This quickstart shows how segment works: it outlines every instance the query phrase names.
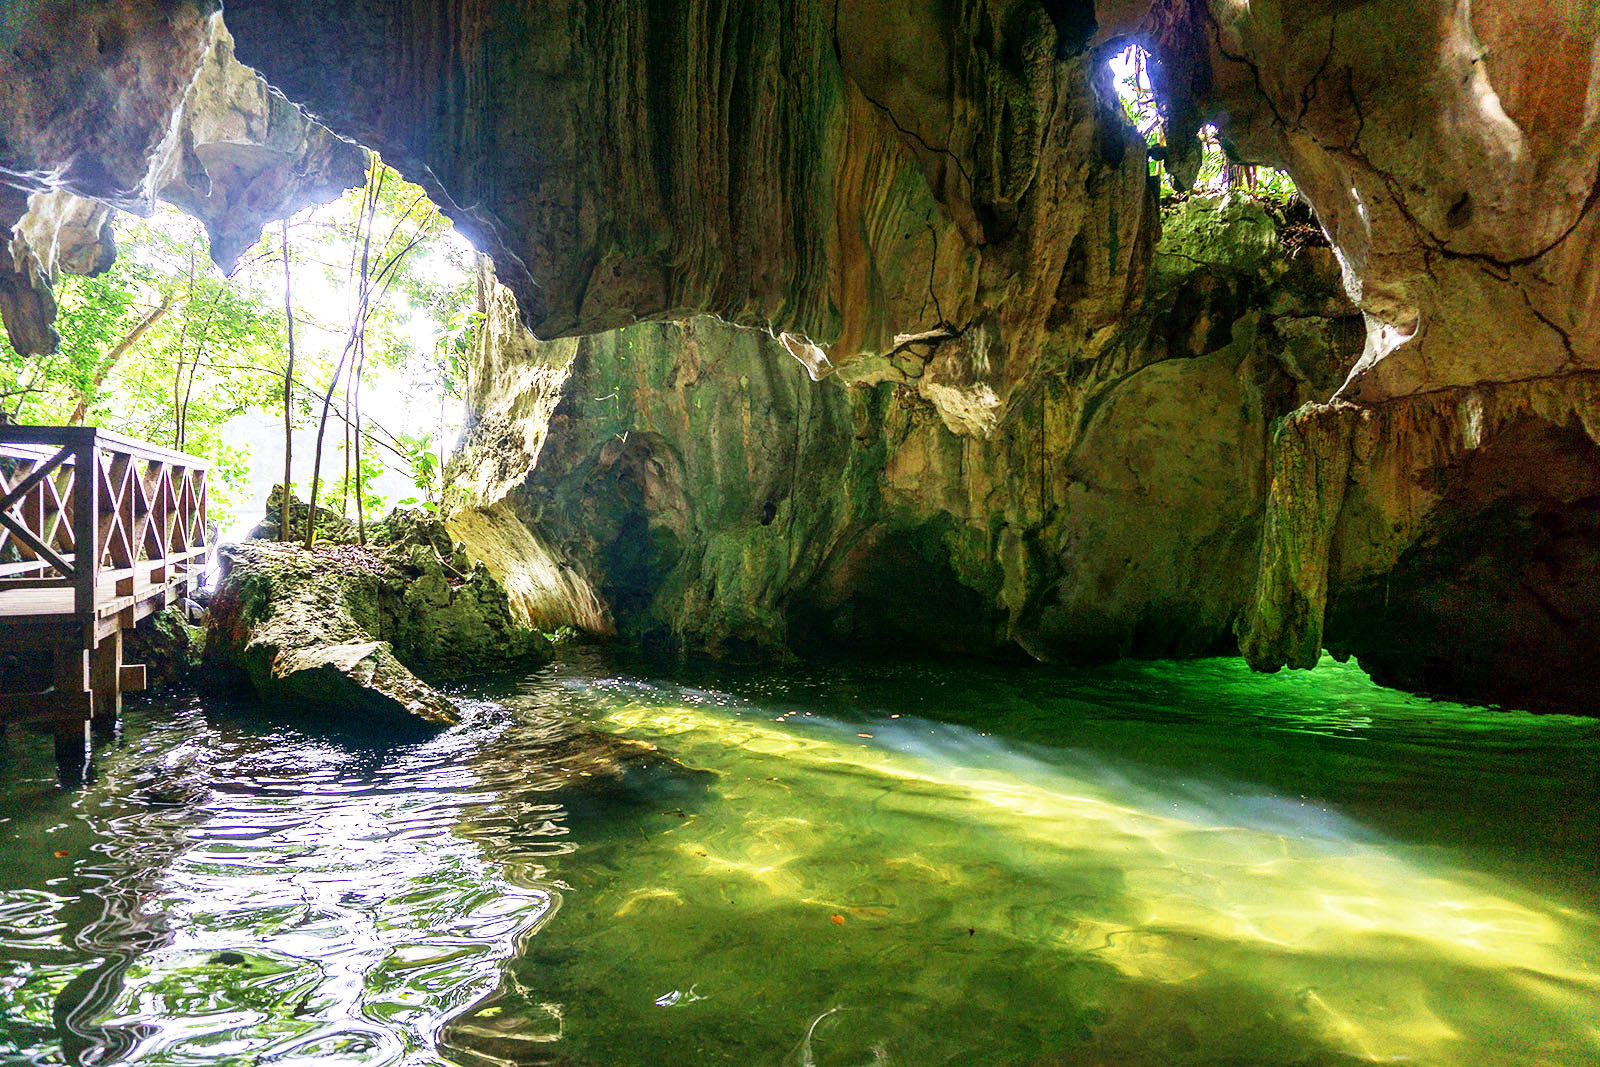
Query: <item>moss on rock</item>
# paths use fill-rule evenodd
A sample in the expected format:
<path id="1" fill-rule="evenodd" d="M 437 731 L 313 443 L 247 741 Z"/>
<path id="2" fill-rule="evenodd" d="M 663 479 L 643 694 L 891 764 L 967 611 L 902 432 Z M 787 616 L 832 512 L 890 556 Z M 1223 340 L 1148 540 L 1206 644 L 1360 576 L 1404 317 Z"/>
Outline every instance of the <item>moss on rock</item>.
<path id="1" fill-rule="evenodd" d="M 514 619 L 506 592 L 482 565 L 471 562 L 440 520 L 420 513 L 397 513 L 370 530 L 372 547 L 326 542 L 309 551 L 297 545 L 254 540 L 220 549 L 225 574 L 213 602 L 206 663 L 218 682 L 248 683 L 264 701 L 405 714 L 432 721 L 455 721 L 454 707 L 412 672 L 434 677 L 536 664 L 549 658 L 550 640 Z"/>
<path id="2" fill-rule="evenodd" d="M 453 705 L 407 670 L 387 642 L 376 640 L 356 620 L 346 601 L 346 578 L 354 577 L 359 588 L 361 574 L 350 575 L 340 563 L 297 546 L 254 541 L 219 549 L 225 573 L 213 602 L 204 662 L 212 680 L 220 683 L 247 681 L 261 699 L 270 704 L 359 715 L 408 716 L 435 723 L 452 723 L 458 718 Z"/>
<path id="3" fill-rule="evenodd" d="M 146 618 L 124 634 L 124 662 L 145 665 L 147 673 L 147 686 L 151 688 L 189 683 L 197 678 L 201 669 L 206 631 L 205 627 L 190 623 L 182 606 L 172 606 Z"/>

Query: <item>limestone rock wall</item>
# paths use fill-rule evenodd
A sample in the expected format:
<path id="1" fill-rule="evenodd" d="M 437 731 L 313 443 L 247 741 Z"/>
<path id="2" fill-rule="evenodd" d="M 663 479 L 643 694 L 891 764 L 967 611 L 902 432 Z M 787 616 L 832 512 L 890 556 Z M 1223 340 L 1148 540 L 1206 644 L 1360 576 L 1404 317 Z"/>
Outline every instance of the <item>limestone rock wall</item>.
<path id="1" fill-rule="evenodd" d="M 1094 58 L 1082 49 L 1092 23 L 1082 5 L 990 0 L 953 5 L 811 1 L 625 0 L 610 3 L 362 2 L 340 5 L 235 0 L 227 9 L 241 58 L 332 128 L 372 146 L 425 187 L 493 260 L 532 331 L 545 341 L 699 312 L 773 332 L 819 377 L 848 370 L 852 379 L 900 380 L 928 365 L 943 381 L 929 396 L 955 424 L 985 433 L 1051 333 L 1070 318 L 1086 336 L 1119 315 L 1139 286 L 1155 228 L 1143 143 L 1122 123 L 1112 96 L 1093 92 Z"/>
<path id="2" fill-rule="evenodd" d="M 1600 375 L 1583 374 L 1443 391 L 1373 405 L 1311 405 L 1284 422 L 1275 438 L 1268 527 L 1255 609 L 1241 627 L 1242 649 L 1257 667 L 1312 666 L 1323 647 L 1356 658 L 1377 680 L 1405 688 L 1525 706 L 1593 712 L 1600 694 L 1594 669 L 1600 629 Z"/>
<path id="3" fill-rule="evenodd" d="M 1214 122 L 1239 157 L 1288 168 L 1339 249 L 1352 295 L 1372 320 L 1367 351 L 1340 394 L 1358 403 L 1488 382 L 1510 382 L 1600 367 L 1600 60 L 1600 7 L 1570 0 L 1362 0 L 1310 4 L 1297 0 L 1164 0 L 1153 5 L 1123 5 L 1099 27 L 1103 37 L 1126 33 L 1147 41 L 1170 69 L 1171 112 Z"/>
<path id="4" fill-rule="evenodd" d="M 508 335 L 512 360 L 480 352 L 472 393 L 489 413 L 471 431 L 457 465 L 473 503 L 453 524 L 514 516 L 607 606 L 622 633 L 648 642 L 735 654 L 844 651 L 1022 650 L 1042 658 L 1231 651 L 1232 627 L 1250 599 L 1266 496 L 1269 425 L 1273 419 L 1332 389 L 1360 352 L 1361 322 L 1338 286 L 1336 266 L 1327 248 L 1285 249 L 1277 220 L 1253 202 L 1195 199 L 1172 212 L 1151 271 L 1149 298 L 1122 327 L 1101 338 L 1091 358 L 1068 338 L 1041 357 L 992 438 L 960 432 L 913 382 L 815 382 L 773 337 L 704 318 L 638 326 L 595 337 L 539 344 Z"/>
<path id="5" fill-rule="evenodd" d="M 0 22 L 0 41 L 7 64 L 0 76 L 0 179 L 25 193 L 64 191 L 136 211 L 150 197 L 150 178 L 172 133 L 173 117 L 211 42 L 214 0 L 39 0 L 25 5 L 9 5 Z"/>
<path id="6" fill-rule="evenodd" d="M 117 253 L 112 225 L 113 210 L 107 205 L 60 190 L 25 196 L 14 190 L 15 214 L 7 215 L 5 190 L 0 189 L 0 239 L 0 262 L 0 312 L 12 347 L 21 354 L 32 355 L 53 351 L 60 342 L 53 325 L 58 311 L 51 286 L 60 271 L 92 277 L 108 268 Z"/>
<path id="7" fill-rule="evenodd" d="M 303 112 L 235 58 L 233 38 L 220 20 L 215 20 L 210 45 L 174 117 L 174 134 L 152 180 L 156 197 L 205 222 L 213 260 L 226 272 L 257 241 L 266 223 L 330 201 L 365 179 L 369 153 L 309 120 Z"/>
<path id="8" fill-rule="evenodd" d="M 115 248 L 109 242 L 110 206 L 138 210 L 150 200 L 153 174 L 170 143 L 174 115 L 211 41 L 213 1 L 185 0 L 89 2 L 85 0 L 40 0 L 0 14 L 0 152 L 0 310 L 12 345 L 23 355 L 53 351 L 59 340 L 52 326 L 57 308 L 49 290 L 58 268 L 92 273 L 108 264 Z M 75 248 L 103 247 L 87 260 L 57 254 L 59 237 Z"/>
<path id="9" fill-rule="evenodd" d="M 228 271 L 269 221 L 332 199 L 364 178 L 369 153 L 319 126 L 234 57 L 233 42 L 210 0 L 165 0 L 155 3 L 42 0 L 0 16 L 0 46 L 9 61 L 0 70 L 0 310 L 12 347 L 25 356 L 53 351 L 58 344 L 52 286 L 59 273 L 91 275 L 108 268 L 116 253 L 110 225 L 115 208 L 147 215 L 159 197 L 206 223 L 214 261 Z"/>

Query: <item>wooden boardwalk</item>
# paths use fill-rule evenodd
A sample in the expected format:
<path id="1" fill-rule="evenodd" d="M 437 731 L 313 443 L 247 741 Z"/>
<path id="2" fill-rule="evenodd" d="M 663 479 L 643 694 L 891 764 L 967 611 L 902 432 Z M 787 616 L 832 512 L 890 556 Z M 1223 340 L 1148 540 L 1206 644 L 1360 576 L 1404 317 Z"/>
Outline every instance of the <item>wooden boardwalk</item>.
<path id="1" fill-rule="evenodd" d="M 210 548 L 206 523 L 207 461 L 95 428 L 0 425 L 0 702 L 0 728 L 25 722 L 52 731 L 63 779 L 82 777 L 93 736 L 114 729 L 123 693 L 144 688 L 145 667 L 123 663 L 123 632 L 186 594 L 203 569 Z"/>

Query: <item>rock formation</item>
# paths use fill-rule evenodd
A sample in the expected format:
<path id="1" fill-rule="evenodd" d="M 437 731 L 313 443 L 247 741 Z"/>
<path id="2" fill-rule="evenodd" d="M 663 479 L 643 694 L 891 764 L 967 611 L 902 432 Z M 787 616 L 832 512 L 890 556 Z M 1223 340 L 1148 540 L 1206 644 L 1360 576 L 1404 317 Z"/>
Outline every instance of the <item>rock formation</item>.
<path id="1" fill-rule="evenodd" d="M 819 377 L 848 370 L 854 380 L 906 380 L 908 371 L 931 368 L 926 394 L 949 417 L 987 431 L 1050 332 L 1069 319 L 1085 336 L 1117 319 L 1137 290 L 1155 228 L 1143 142 L 1119 119 L 1114 94 L 1091 92 L 1095 58 L 1082 48 L 1093 21 L 1032 0 L 1000 0 L 961 7 L 805 0 L 744 4 L 638 0 L 595 6 L 473 2 L 328 5 L 237 0 L 227 8 L 241 59 L 335 130 L 370 146 L 427 190 L 493 260 L 534 334 L 545 340 L 606 330 L 647 318 L 703 312 L 775 333 Z"/>
<path id="2" fill-rule="evenodd" d="M 1600 366 L 1600 71 L 1595 61 L 1600 9 L 1568 0 L 1505 0 L 1468 4 L 1452 0 L 1310 4 L 1282 0 L 1243 3 L 1169 0 L 1149 15 L 1102 21 L 1101 34 L 1157 32 L 1152 43 L 1174 74 L 1166 80 L 1187 106 L 1168 109 L 1213 119 L 1239 157 L 1289 169 L 1339 250 L 1353 297 L 1372 321 L 1367 350 L 1339 395 L 1365 404 L 1443 388 L 1525 380 Z"/>
<path id="3" fill-rule="evenodd" d="M 451 724 L 457 717 L 454 706 L 417 678 L 396 657 L 390 644 L 376 639 L 356 622 L 344 593 L 344 578 L 361 579 L 360 571 L 343 572 L 335 561 L 324 561 L 298 547 L 264 542 L 248 542 L 219 548 L 224 573 L 221 586 L 213 600 L 205 651 L 206 670 L 215 684 L 224 684 L 240 675 L 264 702 L 306 710 L 389 717 L 413 716 L 426 721 Z"/>
<path id="4" fill-rule="evenodd" d="M 472 385 L 478 421 L 458 457 L 461 485 L 493 516 L 519 516 L 635 639 L 721 652 L 877 649 L 1023 650 L 1042 658 L 1186 654 L 1231 650 L 1232 627 L 1250 601 L 1267 493 L 1266 459 L 1271 421 L 1335 387 L 1360 353 L 1361 327 L 1327 247 L 1284 247 L 1283 221 L 1252 201 L 1195 199 L 1172 208 L 1150 271 L 1149 296 L 1092 358 L 1041 360 L 1028 390 L 1014 393 L 1006 427 L 992 439 L 963 432 L 912 383 L 814 383 L 772 337 L 707 319 L 636 327 L 584 340 L 532 343 L 494 302 Z M 482 510 L 468 508 L 453 521 L 471 550 Z"/>
<path id="5" fill-rule="evenodd" d="M 256 242 L 265 224 L 330 201 L 364 180 L 369 160 L 367 151 L 314 123 L 258 75 L 235 59 L 232 37 L 218 19 L 208 51 L 176 114 L 174 139 L 154 177 L 156 196 L 206 223 L 212 258 L 225 272 L 231 270 L 241 254 Z"/>
<path id="6" fill-rule="evenodd" d="M 58 311 L 51 287 L 59 272 L 91 276 L 108 269 L 117 252 L 111 223 L 114 211 L 107 205 L 60 190 L 28 196 L 0 187 L 0 236 L 10 234 L 0 245 L 0 312 L 12 347 L 22 355 L 37 355 L 55 350 L 60 340 L 53 326 Z M 8 198 L 16 201 L 10 209 L 5 206 Z"/>
<path id="7" fill-rule="evenodd" d="M 485 284 L 489 329 L 475 361 L 473 433 L 453 468 L 463 503 L 452 529 L 491 560 L 519 617 L 712 649 L 871 645 L 1023 650 L 1039 656 L 1242 650 L 1256 667 L 1310 666 L 1325 648 L 1355 655 L 1383 680 L 1457 695 L 1582 707 L 1595 663 L 1594 376 L 1600 373 L 1600 15 L 1573 0 L 1359 0 L 1310 4 L 1276 0 L 973 0 L 965 5 L 631 0 L 608 3 L 232 0 L 227 11 L 240 59 L 336 133 L 371 146 L 424 187 L 492 259 L 502 290 Z M 71 193 L 126 208 L 179 174 L 225 255 L 244 201 L 188 179 L 248 158 L 228 122 L 199 123 L 197 70 L 223 56 L 205 5 L 48 2 L 12 43 L 18 67 L 0 80 L 0 169 L 23 194 Z M 1283 240 L 1292 221 L 1201 200 L 1160 215 L 1142 140 L 1122 121 L 1104 59 L 1132 40 L 1149 48 L 1167 127 L 1167 169 L 1183 184 L 1197 165 L 1194 131 L 1210 122 L 1236 160 L 1287 168 L 1334 252 Z M 14 338 L 47 340 L 39 281 L 53 268 L 14 245 L 0 294 Z M 290 147 L 268 169 L 349 156 L 331 141 L 281 136 L 275 101 L 243 137 Z M 30 208 L 13 192 L 0 199 L 0 224 Z M 210 98 L 276 100 L 241 83 Z"/>
<path id="8" fill-rule="evenodd" d="M 10 244 L 0 243 L 0 311 L 13 347 L 24 356 L 52 351 L 60 341 L 52 327 L 57 309 L 50 288 L 59 272 L 92 276 L 108 267 L 116 253 L 110 226 L 114 207 L 146 215 L 159 197 L 206 223 L 213 257 L 225 272 L 258 237 L 263 224 L 335 197 L 364 178 L 367 152 L 320 127 L 233 56 L 233 41 L 208 0 L 165 0 L 159 3 L 89 3 L 84 0 L 45 0 L 3 21 L 12 67 L 0 76 L 0 232 Z M 93 53 L 65 47 L 67 41 L 93 41 Z"/>
<path id="9" fill-rule="evenodd" d="M 59 340 L 52 329 L 56 307 L 48 289 L 57 269 L 92 271 L 108 262 L 97 253 L 86 260 L 58 256 L 53 237 L 69 219 L 70 244 L 87 250 L 101 243 L 112 207 L 140 210 L 150 201 L 152 177 L 169 141 L 175 113 L 196 72 L 211 38 L 210 5 L 192 0 L 92 3 L 81 0 L 43 0 L 2 16 L 0 32 L 8 67 L 0 76 L 0 231 L 11 247 L 0 255 L 0 308 L 13 346 L 24 355 L 52 351 Z M 94 204 L 73 204 L 75 197 L 89 198 Z M 26 215 L 35 222 L 18 227 Z"/>
<path id="10" fill-rule="evenodd" d="M 144 619 L 133 629 L 124 631 L 124 661 L 145 665 L 147 673 L 147 690 L 193 684 L 200 679 L 206 630 L 203 625 L 190 622 L 184 605 L 173 605 Z"/>
<path id="11" fill-rule="evenodd" d="M 1211 121 L 1236 159 L 1286 167 L 1318 213 L 1366 326 L 1362 358 L 1294 399 L 1341 406 L 1304 410 L 1272 433 L 1257 589 L 1237 628 L 1252 663 L 1309 665 L 1327 642 L 1373 660 L 1429 661 L 1429 686 L 1472 692 L 1461 657 L 1442 654 L 1466 606 L 1439 615 L 1408 606 L 1439 624 L 1393 640 L 1427 648 L 1396 656 L 1324 625 L 1329 601 L 1371 603 L 1370 583 L 1485 508 L 1546 516 L 1564 545 L 1582 541 L 1581 483 L 1487 481 L 1471 474 L 1485 449 L 1556 468 L 1588 446 L 1587 374 L 1599 364 L 1600 69 L 1592 61 L 1600 24 L 1591 10 L 1562 0 L 1465 5 L 1452 0 L 1323 4 L 1173 0 L 1051 4 L 1001 1 L 964 6 L 674 3 L 530 8 L 488 1 L 349 5 L 336 17 L 338 33 L 295 34 L 326 17 L 322 5 L 239 0 L 230 11 L 247 60 L 330 123 L 430 178 L 433 191 L 492 254 L 528 325 L 546 339 L 698 310 L 767 330 L 815 376 L 913 391 L 970 452 L 997 454 L 1041 417 L 1038 506 L 1072 513 L 1077 546 L 1130 535 L 1125 515 L 1053 493 L 1043 472 L 1118 461 L 1138 434 L 1097 435 L 1088 424 L 1052 433 L 1050 387 L 1064 364 L 1103 369 L 1138 332 L 1148 252 L 1156 226 L 1141 149 L 1094 91 L 1096 48 L 1138 39 L 1151 50 L 1169 129 L 1168 163 L 1181 180 L 1195 165 L 1194 131 Z M 1059 607 L 1018 591 L 1013 579 L 1000 628 L 1030 648 L 1098 641 L 1085 618 L 1126 608 L 1066 589 Z M 698 468 L 671 445 L 616 427 L 607 462 L 664 514 L 700 511 L 675 470 Z M 650 358 L 661 369 L 758 342 L 704 343 L 709 326 L 642 328 L 627 341 L 654 352 L 683 343 L 684 359 Z M 830 399 L 805 407 L 786 388 L 752 399 L 751 422 L 841 418 Z M 1193 589 L 1204 565 L 1182 564 L 1150 585 L 1197 593 L 1214 619 L 1232 615 L 1232 600 Z M 1473 565 L 1527 576 L 1526 548 L 1548 539 L 1531 529 Z M 997 561 L 1062 557 L 1025 539 L 976 552 L 996 574 L 1021 572 Z M 922 508 L 969 487 L 971 455 L 958 475 L 924 472 Z M 517 473 L 504 454 L 488 467 L 462 466 L 476 497 Z M 1185 396 L 1198 363 L 1137 371 Z M 1222 423 L 1195 412 L 1190 428 L 1218 445 L 1251 419 Z M 580 341 L 572 365 L 609 362 L 615 341 Z M 1520 578 L 1502 600 L 1509 618 L 1536 600 Z M 615 539 L 597 526 L 557 540 L 592 547 Z M 1548 625 L 1580 646 L 1565 600 Z M 996 463 L 1018 480 L 1028 454 L 1016 445 Z M 542 430 L 525 418 L 518 455 L 537 451 Z M 942 569 L 962 570 L 969 555 L 942 541 Z M 1417 597 L 1458 579 L 1424 578 L 1411 563 Z M 557 376 L 562 356 L 511 362 Z M 1113 454 L 1089 462 L 1079 432 Z M 546 382 L 504 396 L 551 398 Z M 1388 431 L 1442 442 L 1422 450 Z"/>
<path id="12" fill-rule="evenodd" d="M 374 714 L 407 715 L 438 723 L 455 721 L 455 706 L 412 672 L 438 678 L 473 671 L 529 666 L 549 657 L 549 640 L 514 619 L 506 593 L 481 565 L 469 563 L 437 519 L 397 513 L 372 529 L 372 549 L 330 540 L 309 551 L 297 545 L 252 539 L 220 549 L 224 572 L 211 603 L 204 662 L 217 685 L 247 686 L 268 703 L 318 708 L 352 708 Z M 307 513 L 305 503 L 293 501 L 302 524 Z"/>
<path id="13" fill-rule="evenodd" d="M 273 541 L 286 540 L 291 541 L 304 540 L 311 509 L 307 502 L 292 494 L 289 499 L 290 537 L 281 537 L 283 486 L 278 483 L 269 492 L 262 520 L 247 533 L 249 539 Z M 358 535 L 357 524 L 338 512 L 318 504 L 316 511 L 316 540 L 347 544 L 356 542 Z"/>
<path id="14" fill-rule="evenodd" d="M 1311 666 L 1323 645 L 1356 655 L 1380 680 L 1452 695 L 1593 709 L 1594 604 L 1588 590 L 1597 552 L 1587 462 L 1596 444 L 1595 375 L 1600 365 L 1600 11 L 1561 0 L 1466 4 L 1445 0 L 1315 5 L 1256 0 L 1250 4 L 1175 2 L 1100 28 L 1103 33 L 1150 31 L 1178 100 L 1168 113 L 1209 116 L 1239 157 L 1289 169 L 1339 251 L 1348 289 L 1369 320 L 1364 354 L 1328 405 L 1297 414 L 1274 437 L 1273 490 L 1257 607 L 1242 632 L 1244 653 L 1259 667 Z"/>

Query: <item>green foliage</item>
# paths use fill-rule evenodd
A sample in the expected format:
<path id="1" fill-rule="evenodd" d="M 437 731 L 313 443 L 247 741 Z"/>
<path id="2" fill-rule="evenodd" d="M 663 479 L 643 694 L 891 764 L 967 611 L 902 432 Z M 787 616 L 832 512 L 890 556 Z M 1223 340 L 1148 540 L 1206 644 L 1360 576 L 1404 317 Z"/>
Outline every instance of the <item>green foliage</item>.
<path id="1" fill-rule="evenodd" d="M 385 469 L 385 464 L 375 450 L 370 440 L 363 440 L 360 456 L 359 479 L 354 471 L 333 481 L 328 488 L 330 495 L 326 500 L 340 502 L 343 506 L 340 510 L 348 517 L 353 519 L 355 510 L 369 520 L 381 517 L 386 504 L 382 496 L 373 491 L 373 484 Z M 324 506 L 332 506 L 325 501 Z"/>
<path id="2" fill-rule="evenodd" d="M 273 224 L 228 276 L 211 262 L 201 224 L 170 209 L 145 220 L 121 214 L 115 223 L 119 254 L 109 270 L 94 278 L 63 276 L 56 285 L 62 345 L 54 356 L 20 357 L 0 336 L 0 413 L 16 421 L 38 424 L 88 423 L 204 456 L 214 463 L 211 512 L 222 525 L 262 505 L 244 498 L 247 484 L 267 473 L 281 481 L 281 456 L 254 456 L 239 444 L 238 419 L 281 423 L 287 351 L 282 237 Z M 429 450 L 447 437 L 478 322 L 472 251 L 458 240 L 447 240 L 450 224 L 418 189 L 378 162 L 373 177 L 377 200 L 366 227 L 362 227 L 364 187 L 291 220 L 288 236 L 298 351 L 290 414 L 297 428 L 315 424 L 356 316 L 361 256 L 366 253 L 370 273 L 392 260 L 392 270 L 373 281 L 371 299 L 362 317 L 363 398 L 386 397 L 402 389 L 406 410 L 397 414 L 391 401 L 363 414 L 363 509 L 374 514 L 385 506 L 369 486 L 389 460 L 416 473 L 418 487 L 431 499 L 438 493 L 438 458 Z M 344 464 L 336 451 L 346 432 L 344 379 L 335 389 L 323 474 L 332 494 L 341 495 Z M 296 480 L 309 487 L 311 456 L 297 446 Z"/>
<path id="3" fill-rule="evenodd" d="M 1125 118 L 1142 136 L 1151 152 L 1149 174 L 1162 180 L 1165 192 L 1177 193 L 1162 163 L 1167 151 L 1165 114 L 1150 81 L 1147 54 L 1139 45 L 1130 45 L 1114 61 L 1115 85 Z M 1283 204 L 1295 198 L 1299 193 L 1291 177 L 1283 170 L 1235 163 L 1238 153 L 1221 138 L 1215 127 L 1207 125 L 1201 129 L 1202 161 L 1194 192 L 1215 194 L 1231 190 L 1244 192 L 1257 198 Z"/>
<path id="4" fill-rule="evenodd" d="M 440 481 L 442 462 L 432 434 L 424 433 L 416 436 L 401 434 L 398 440 L 410 462 L 413 481 L 423 492 L 428 503 L 434 503 L 441 488 Z"/>

